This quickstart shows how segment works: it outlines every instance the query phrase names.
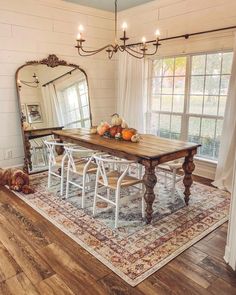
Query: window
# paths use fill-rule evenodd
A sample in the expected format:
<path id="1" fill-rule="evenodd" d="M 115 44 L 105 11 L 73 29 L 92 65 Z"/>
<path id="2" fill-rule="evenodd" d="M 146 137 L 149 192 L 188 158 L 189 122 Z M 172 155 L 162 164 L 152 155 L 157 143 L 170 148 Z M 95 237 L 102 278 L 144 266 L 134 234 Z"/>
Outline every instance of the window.
<path id="1" fill-rule="evenodd" d="M 63 111 L 65 122 L 65 127 L 69 128 L 73 128 L 90 127 L 90 114 L 89 107 L 88 94 L 87 81 L 82 80 L 77 82 L 62 90 L 60 96 L 59 102 Z"/>
<path id="2" fill-rule="evenodd" d="M 219 53 L 213 53 L 179 56 L 154 60 L 152 63 L 151 93 L 149 102 L 151 111 L 151 124 L 147 125 L 150 132 L 158 135 L 162 137 L 185 140 L 202 144 L 198 156 L 205 159 L 217 160 L 219 151 L 219 146 L 229 83 L 233 56 L 232 52 L 221 52 Z"/>

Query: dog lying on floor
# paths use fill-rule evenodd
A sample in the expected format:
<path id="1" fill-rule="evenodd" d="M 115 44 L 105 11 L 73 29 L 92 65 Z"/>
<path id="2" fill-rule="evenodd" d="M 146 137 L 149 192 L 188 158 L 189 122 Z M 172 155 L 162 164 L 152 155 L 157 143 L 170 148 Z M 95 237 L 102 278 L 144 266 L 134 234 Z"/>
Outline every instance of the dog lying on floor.
<path id="1" fill-rule="evenodd" d="M 0 167 L 0 186 L 8 185 L 11 190 L 19 192 L 23 192 L 25 194 L 29 194 L 34 193 L 34 189 L 30 186 L 30 183 L 29 176 L 21 170 L 11 169 L 1 169 Z"/>

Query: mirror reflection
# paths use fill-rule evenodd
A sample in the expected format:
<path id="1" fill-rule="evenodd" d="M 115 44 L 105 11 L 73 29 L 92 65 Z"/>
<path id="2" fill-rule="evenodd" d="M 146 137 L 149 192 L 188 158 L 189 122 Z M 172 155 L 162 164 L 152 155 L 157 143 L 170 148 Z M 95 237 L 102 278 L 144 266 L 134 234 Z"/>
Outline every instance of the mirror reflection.
<path id="1" fill-rule="evenodd" d="M 31 64 L 23 67 L 19 70 L 17 78 L 17 86 L 19 95 L 22 126 L 25 139 L 25 151 L 27 160 L 28 172 L 34 172 L 46 169 L 48 164 L 46 150 L 43 141 L 47 138 L 52 136 L 52 130 L 87 127 L 91 127 L 91 120 L 87 78 L 84 72 L 78 68 L 67 66 L 57 66 L 53 68 L 42 64 Z"/>

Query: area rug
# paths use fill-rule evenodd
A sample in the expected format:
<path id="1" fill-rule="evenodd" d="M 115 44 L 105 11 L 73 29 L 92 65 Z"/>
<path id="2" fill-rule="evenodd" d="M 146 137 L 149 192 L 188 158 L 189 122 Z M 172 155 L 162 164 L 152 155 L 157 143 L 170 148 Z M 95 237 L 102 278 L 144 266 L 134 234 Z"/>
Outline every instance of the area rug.
<path id="1" fill-rule="evenodd" d="M 81 192 L 71 187 L 69 199 L 64 199 L 59 196 L 59 181 L 55 179 L 51 188 L 47 190 L 47 172 L 31 176 L 31 181 L 37 191 L 31 195 L 15 194 L 69 236 L 129 284 L 134 287 L 185 250 L 228 220 L 228 216 L 230 201 L 230 194 L 214 188 L 194 182 L 191 189 L 192 193 L 189 206 L 185 206 L 183 195 L 184 188 L 181 183 L 177 184 L 176 196 L 171 196 L 170 192 L 164 185 L 160 177 L 156 189 L 157 195 L 154 205 L 154 211 L 152 224 L 147 226 L 141 215 L 141 198 L 137 191 L 127 189 L 122 192 L 122 199 L 119 218 L 119 228 L 114 230 L 114 209 L 102 202 L 98 203 L 96 218 L 92 216 L 92 210 L 93 192 L 87 194 L 85 211 L 81 209 Z"/>

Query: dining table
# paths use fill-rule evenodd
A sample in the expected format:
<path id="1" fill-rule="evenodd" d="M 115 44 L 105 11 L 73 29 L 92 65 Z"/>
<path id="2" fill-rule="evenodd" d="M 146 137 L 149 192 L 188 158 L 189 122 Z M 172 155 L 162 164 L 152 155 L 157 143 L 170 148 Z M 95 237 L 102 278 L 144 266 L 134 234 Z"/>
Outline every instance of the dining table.
<path id="1" fill-rule="evenodd" d="M 191 143 L 183 141 L 165 138 L 149 134 L 142 134 L 139 142 L 133 142 L 104 137 L 97 134 L 92 134 L 89 129 L 78 128 L 78 129 L 53 130 L 54 137 L 58 139 L 62 143 L 73 143 L 80 146 L 94 150 L 108 153 L 114 156 L 134 161 L 144 166 L 143 182 L 145 186 L 144 198 L 146 203 L 146 223 L 148 224 L 152 222 L 153 209 L 153 205 L 155 198 L 155 193 L 154 189 L 157 182 L 156 169 L 158 165 L 183 158 L 183 163 L 182 167 L 184 172 L 183 180 L 184 188 L 184 194 L 185 204 L 188 205 L 191 193 L 190 189 L 193 182 L 192 175 L 195 168 L 194 159 L 198 149 L 202 145 L 195 143 Z"/>

